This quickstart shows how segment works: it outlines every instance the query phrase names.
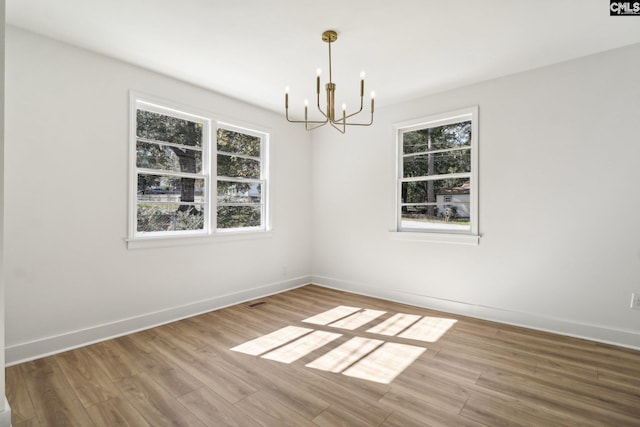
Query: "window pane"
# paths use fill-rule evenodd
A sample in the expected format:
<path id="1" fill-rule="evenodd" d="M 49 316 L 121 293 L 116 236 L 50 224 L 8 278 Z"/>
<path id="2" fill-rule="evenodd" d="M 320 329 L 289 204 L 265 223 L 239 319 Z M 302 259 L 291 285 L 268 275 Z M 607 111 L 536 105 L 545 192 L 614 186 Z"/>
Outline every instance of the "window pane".
<path id="1" fill-rule="evenodd" d="M 248 159 L 235 156 L 231 156 L 223 154 L 217 154 L 217 165 L 218 169 L 217 172 L 218 176 L 235 177 L 258 179 L 260 178 L 260 161 L 252 159 Z"/>
<path id="2" fill-rule="evenodd" d="M 449 196 L 465 202 L 469 202 L 470 190 L 471 188 L 469 179 L 464 178 L 460 179 L 446 179 L 425 181 L 403 182 L 401 186 L 401 203 L 434 203 L 437 201 L 444 201 L 445 196 Z"/>
<path id="3" fill-rule="evenodd" d="M 412 155 L 403 158 L 403 177 L 412 177 L 427 176 L 456 173 L 467 173 L 471 171 L 471 152 L 469 148 L 459 150 L 418 155 Z"/>
<path id="4" fill-rule="evenodd" d="M 144 201 L 181 202 L 189 202 L 204 203 L 204 179 L 186 178 L 158 175 L 142 174 L 138 174 L 137 201 Z"/>
<path id="5" fill-rule="evenodd" d="M 404 229 L 426 229 L 450 231 L 470 231 L 470 219 L 469 202 L 464 202 L 456 203 L 454 197 L 454 202 L 450 203 L 438 203 L 433 205 L 427 206 L 422 205 L 418 206 L 413 205 L 403 206 L 401 214 L 401 227 Z"/>
<path id="6" fill-rule="evenodd" d="M 144 110 L 137 110 L 137 135 L 138 137 L 190 146 L 202 147 L 203 133 L 203 127 L 202 123 L 191 121 Z"/>
<path id="7" fill-rule="evenodd" d="M 437 150 L 452 148 L 457 148 L 471 145 L 471 121 L 465 121 L 463 122 L 407 132 L 403 133 L 403 152 L 404 154 Z"/>
<path id="8" fill-rule="evenodd" d="M 149 143 L 138 141 L 136 145 L 137 151 L 137 157 L 136 159 L 137 167 L 143 168 L 176 171 L 179 172 L 198 173 L 202 173 L 202 152 L 200 151 L 163 146 L 158 144 Z"/>
<path id="9" fill-rule="evenodd" d="M 255 206 L 222 206 L 217 209 L 217 225 L 218 229 L 248 227 L 259 227 L 261 224 L 261 208 L 260 204 Z"/>
<path id="10" fill-rule="evenodd" d="M 203 230 L 204 226 L 203 205 L 158 204 L 150 203 L 140 203 L 137 207 L 137 232 L 173 231 L 196 230 Z"/>
<path id="11" fill-rule="evenodd" d="M 243 183 L 224 181 L 218 181 L 217 186 L 217 199 L 218 203 L 261 203 L 261 184 L 257 183 Z"/>
<path id="12" fill-rule="evenodd" d="M 219 128 L 217 131 L 217 150 L 229 153 L 233 153 L 256 157 L 260 157 L 260 150 L 261 138 L 254 136 Z"/>

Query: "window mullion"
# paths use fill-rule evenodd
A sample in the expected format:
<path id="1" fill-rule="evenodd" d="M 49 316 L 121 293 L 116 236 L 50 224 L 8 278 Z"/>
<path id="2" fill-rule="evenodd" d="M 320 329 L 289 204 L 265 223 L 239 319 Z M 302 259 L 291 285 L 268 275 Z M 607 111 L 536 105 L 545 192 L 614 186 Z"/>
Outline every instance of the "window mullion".
<path id="1" fill-rule="evenodd" d="M 460 147 L 444 149 L 433 150 L 431 151 L 426 151 L 410 153 L 406 153 L 402 155 L 403 158 L 406 157 L 422 156 L 425 155 L 443 153 L 450 152 L 467 150 L 471 150 L 471 147 L 467 146 L 463 147 Z"/>
<path id="2" fill-rule="evenodd" d="M 408 177 L 400 178 L 400 182 L 411 182 L 426 181 L 430 181 L 450 179 L 454 179 L 469 178 L 471 177 L 471 173 L 456 173 L 454 174 L 447 174 L 424 176 L 412 177 Z"/>
<path id="3" fill-rule="evenodd" d="M 239 153 L 234 153 L 218 150 L 215 152 L 220 155 L 223 155 L 231 157 L 237 157 L 245 159 L 249 159 L 261 162 L 262 160 L 260 157 L 252 156 Z"/>
<path id="4" fill-rule="evenodd" d="M 264 180 L 257 178 L 232 177 L 220 176 L 218 176 L 218 181 L 232 182 L 245 183 L 262 183 L 265 181 Z"/>
<path id="5" fill-rule="evenodd" d="M 137 168 L 137 173 L 140 174 L 149 175 L 168 176 L 184 178 L 205 179 L 206 175 L 204 174 L 200 174 L 184 172 L 180 172 L 164 170 L 151 169 L 143 168 Z"/>
<path id="6" fill-rule="evenodd" d="M 155 204 L 176 205 L 198 206 L 199 206 L 203 204 L 204 203 L 196 202 L 190 202 L 176 201 L 144 200 L 137 200 L 137 204 Z"/>
<path id="7" fill-rule="evenodd" d="M 163 141 L 139 137 L 135 138 L 138 142 L 142 142 L 151 144 L 155 144 L 164 146 L 177 148 L 187 150 L 199 151 L 202 152 L 203 150 L 203 147 L 185 145 Z"/>

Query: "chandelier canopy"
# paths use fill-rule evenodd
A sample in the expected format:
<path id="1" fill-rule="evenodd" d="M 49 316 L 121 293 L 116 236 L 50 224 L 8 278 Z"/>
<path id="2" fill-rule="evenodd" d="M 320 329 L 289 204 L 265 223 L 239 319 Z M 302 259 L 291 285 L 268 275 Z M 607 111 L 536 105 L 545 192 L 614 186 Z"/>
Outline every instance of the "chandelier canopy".
<path id="1" fill-rule="evenodd" d="M 286 119 L 292 123 L 304 123 L 306 130 L 310 131 L 323 126 L 329 124 L 341 133 L 346 133 L 346 126 L 369 126 L 373 123 L 374 105 L 374 93 L 371 91 L 370 102 L 370 121 L 363 123 L 351 122 L 347 120 L 363 111 L 364 99 L 364 81 L 365 75 L 364 70 L 360 75 L 360 108 L 356 111 L 351 113 L 347 113 L 345 104 L 342 104 L 342 114 L 337 116 L 335 110 L 335 99 L 336 85 L 332 80 L 332 71 L 331 44 L 337 40 L 337 32 L 332 30 L 328 30 L 322 33 L 322 40 L 328 44 L 329 58 L 329 82 L 325 84 L 326 102 L 326 109 L 323 110 L 320 105 L 321 69 L 317 70 L 316 84 L 317 108 L 325 120 L 309 120 L 308 115 L 308 100 L 305 100 L 304 113 L 304 120 L 293 120 L 289 118 L 289 88 L 285 88 L 285 105 Z"/>

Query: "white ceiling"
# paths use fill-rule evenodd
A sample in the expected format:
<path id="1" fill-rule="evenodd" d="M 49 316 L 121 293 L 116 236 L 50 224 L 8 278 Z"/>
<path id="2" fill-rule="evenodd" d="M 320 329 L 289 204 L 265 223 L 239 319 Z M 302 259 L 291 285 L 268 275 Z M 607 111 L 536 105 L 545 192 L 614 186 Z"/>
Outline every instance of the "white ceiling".
<path id="1" fill-rule="evenodd" d="M 358 102 L 360 70 L 367 71 L 367 90 L 376 89 L 376 105 L 383 105 L 640 42 L 640 17 L 609 17 L 607 0 L 327 0 L 319 1 L 297 0 L 7 0 L 7 20 L 10 24 L 144 67 L 272 110 L 283 111 L 284 86 L 291 86 L 291 108 L 302 108 L 302 99 L 315 97 L 315 68 L 327 69 L 327 44 L 321 41 L 321 33 L 328 29 L 335 29 L 340 36 L 333 46 L 333 81 L 337 84 L 336 102 L 352 105 Z"/>

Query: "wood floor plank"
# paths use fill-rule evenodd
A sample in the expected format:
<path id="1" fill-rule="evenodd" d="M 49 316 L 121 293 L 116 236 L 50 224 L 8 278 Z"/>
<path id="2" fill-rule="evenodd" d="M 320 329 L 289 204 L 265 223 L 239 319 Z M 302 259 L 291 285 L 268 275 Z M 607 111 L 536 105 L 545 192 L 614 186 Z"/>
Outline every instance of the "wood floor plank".
<path id="1" fill-rule="evenodd" d="M 53 356 L 29 362 L 19 365 L 25 385 L 28 391 L 39 422 L 43 427 L 74 426 L 94 426 L 92 421 L 71 385 Z"/>
<path id="2" fill-rule="evenodd" d="M 521 427 L 536 427 L 543 426 L 566 427 L 579 425 L 586 426 L 591 425 L 587 419 L 578 421 L 569 414 L 565 413 L 558 413 L 532 403 L 528 404 L 525 399 L 506 396 L 499 393 L 477 392 L 477 389 L 469 398 L 460 412 L 461 416 L 489 426 Z"/>
<path id="3" fill-rule="evenodd" d="M 414 372 L 413 375 L 407 375 L 393 383 L 392 390 L 398 394 L 414 395 L 424 401 L 453 413 L 459 412 L 470 395 L 469 389 L 464 385 L 453 383 L 447 379 L 439 376 Z"/>
<path id="4" fill-rule="evenodd" d="M 640 375 L 630 375 L 618 370 L 612 370 L 605 368 L 598 368 L 598 379 L 599 383 L 606 387 L 629 395 L 640 399 Z"/>
<path id="5" fill-rule="evenodd" d="M 202 427 L 206 426 L 196 416 L 175 400 L 173 396 L 159 385 L 148 373 L 144 372 L 132 377 L 122 380 L 117 384 L 126 400 L 145 418 L 147 422 L 153 426 L 169 426 Z"/>
<path id="6" fill-rule="evenodd" d="M 380 423 L 380 427 L 424 427 L 426 423 L 422 420 L 416 419 L 406 414 L 399 412 L 395 411 L 389 415 L 381 425 Z"/>
<path id="7" fill-rule="evenodd" d="M 88 350 L 92 356 L 93 360 L 97 363 L 113 382 L 117 381 L 121 379 L 130 377 L 139 373 L 140 369 L 136 362 L 137 355 L 133 355 L 127 352 L 123 345 L 124 338 L 117 338 L 108 341 L 95 344 L 88 347 Z"/>
<path id="8" fill-rule="evenodd" d="M 151 337 L 138 333 L 132 335 L 120 338 L 120 344 L 124 351 L 134 358 L 134 366 L 137 371 L 136 375 L 143 372 L 158 374 L 174 368 L 174 365 L 158 354 L 150 343 L 158 338 L 155 334 Z"/>
<path id="9" fill-rule="evenodd" d="M 559 384 L 550 380 L 507 371 L 492 371 L 481 376 L 477 383 L 479 386 L 499 391 L 512 396 L 516 396 L 552 410 L 562 410 L 581 422 L 587 422 L 594 420 L 619 426 L 628 425 L 636 425 L 640 416 L 640 407 L 629 408 L 626 404 L 622 404 L 611 400 L 605 394 L 598 397 L 590 396 L 587 390 L 583 387 L 576 389 L 565 384 Z"/>
<path id="10" fill-rule="evenodd" d="M 94 425 L 85 408 L 77 397 L 74 391 L 70 388 L 54 388 L 47 385 L 43 387 L 37 387 L 34 391 L 30 390 L 30 392 L 38 420 L 42 427 L 55 427 L 68 426 L 89 427 Z"/>
<path id="11" fill-rule="evenodd" d="M 265 426 L 298 427 L 317 427 L 317 425 L 280 401 L 275 397 L 267 392 L 260 391 L 234 404 L 242 410 L 259 423 Z"/>
<path id="12" fill-rule="evenodd" d="M 414 369 L 425 374 L 434 375 L 444 378 L 451 383 L 456 384 L 474 384 L 481 375 L 482 370 L 467 366 L 462 366 L 454 362 L 452 363 L 444 357 L 437 357 L 439 353 L 433 353 L 431 357 L 419 358 L 409 369 Z"/>
<path id="13" fill-rule="evenodd" d="M 381 405 L 394 409 L 397 412 L 415 419 L 422 421 L 424 425 L 435 426 L 451 426 L 455 425 L 460 426 L 477 427 L 483 424 L 481 424 L 469 419 L 463 417 L 459 415 L 459 411 L 462 407 L 462 403 L 455 404 L 453 409 L 440 407 L 441 400 L 435 399 L 433 395 L 417 395 L 413 393 L 407 393 L 401 390 L 393 389 L 387 393 L 379 401 Z"/>
<path id="14" fill-rule="evenodd" d="M 119 396 L 119 391 L 111 381 L 109 377 L 95 361 L 94 357 L 90 353 L 89 347 L 85 347 L 77 350 L 67 352 L 54 356 L 54 358 L 64 373 L 71 386 L 85 407 L 103 401 Z"/>
<path id="15" fill-rule="evenodd" d="M 546 359 L 552 361 L 560 361 L 564 364 L 587 369 L 592 369 L 600 363 L 602 358 L 602 354 L 598 352 L 595 343 L 570 337 L 563 337 L 563 340 L 559 341 L 550 334 L 537 331 L 534 333 L 524 333 L 524 331 L 501 331 L 496 334 L 495 340 L 511 347 Z M 610 363 L 616 363 L 612 359 Z"/>
<path id="16" fill-rule="evenodd" d="M 201 359 L 197 358 L 195 354 L 183 348 L 171 346 L 161 339 L 154 340 L 151 344 L 157 353 L 185 372 L 198 379 L 201 384 L 205 384 L 229 402 L 233 403 L 257 391 L 253 386 L 228 370 L 221 367 L 214 363 L 205 362 Z"/>
<path id="17" fill-rule="evenodd" d="M 336 403 L 326 409 L 312 420 L 316 424 L 323 427 L 364 427 L 377 426 L 386 419 L 386 417 L 382 417 L 374 421 L 371 417 L 362 418 L 353 412 L 352 408 Z"/>
<path id="18" fill-rule="evenodd" d="M 97 427 L 153 427 L 128 401 L 120 397 L 111 399 L 98 403 L 87 408 L 89 414 Z"/>
<path id="19" fill-rule="evenodd" d="M 260 427 L 260 425 L 246 414 L 205 386 L 178 398 L 181 403 L 207 425 L 221 427 Z"/>
<path id="20" fill-rule="evenodd" d="M 23 375 L 23 372 L 20 366 L 12 366 L 5 369 L 5 382 L 6 394 L 8 401 L 12 403 L 12 423 L 14 426 L 19 424 L 36 418 L 36 413 L 26 385 L 26 380 Z"/>
<path id="21" fill-rule="evenodd" d="M 63 390 L 70 389 L 71 385 L 59 366 L 54 357 L 49 357 L 27 362 L 17 366 L 21 373 L 21 377 L 30 392 L 37 391 L 38 388 L 46 388 L 58 390 Z"/>
<path id="22" fill-rule="evenodd" d="M 264 426 L 453 426 L 638 426 L 640 418 L 640 352 L 623 348 L 444 313 L 310 285 L 72 351 L 7 368 L 6 372 L 7 396 L 12 407 L 13 427 L 78 426 Z M 309 328 L 313 331 L 340 333 L 340 337 L 319 347 L 309 347 L 308 353 L 285 357 L 291 364 L 230 350 L 234 347 L 288 326 Z M 343 374 L 376 351 L 358 345 L 372 341 L 421 347 L 425 351 L 387 385 Z M 301 321 L 343 305 L 386 312 L 354 330 L 307 323 Z M 425 342 L 399 336 L 401 327 L 384 334 L 376 326 L 393 318 L 443 318 L 451 327 L 441 335 L 423 330 L 434 342 Z"/>
<path id="23" fill-rule="evenodd" d="M 188 393 L 202 386 L 202 382 L 178 366 L 172 363 L 159 355 L 151 343 L 158 342 L 161 338 L 155 334 L 152 339 L 146 340 L 139 336 L 126 339 L 128 337 L 119 338 L 119 343 L 125 352 L 130 352 L 132 356 L 137 353 L 139 355 L 144 354 L 143 358 L 138 357 L 136 364 L 138 372 L 146 372 L 153 376 L 158 383 L 175 397 Z"/>
<path id="24" fill-rule="evenodd" d="M 21 422 L 15 423 L 12 422 L 12 427 L 41 427 L 41 425 L 37 418 L 30 418 L 32 419 L 25 420 Z"/>
<path id="25" fill-rule="evenodd" d="M 479 336 L 458 331 L 452 331 L 452 333 L 447 335 L 443 346 L 445 352 L 454 351 L 459 355 L 464 354 L 476 359 L 481 359 L 483 364 L 487 365 L 500 366 L 509 365 L 512 369 L 521 370 L 528 372 L 533 372 L 539 363 L 539 358 L 529 353 L 513 347 L 509 345 L 505 345 L 494 338 L 484 338 Z"/>

